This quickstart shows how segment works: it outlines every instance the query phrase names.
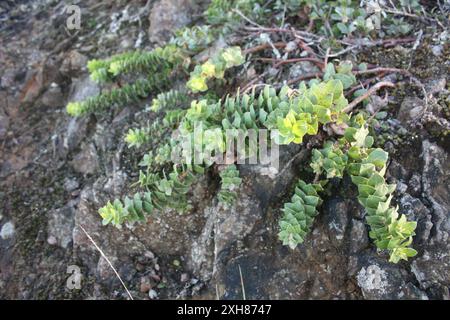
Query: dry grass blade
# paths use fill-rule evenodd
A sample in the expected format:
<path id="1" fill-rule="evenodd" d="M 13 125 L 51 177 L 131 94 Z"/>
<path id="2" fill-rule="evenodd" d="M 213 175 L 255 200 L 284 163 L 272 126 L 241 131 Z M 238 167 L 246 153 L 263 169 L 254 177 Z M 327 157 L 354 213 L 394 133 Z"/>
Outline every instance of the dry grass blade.
<path id="1" fill-rule="evenodd" d="M 134 300 L 132 296 L 122 279 L 117 271 L 112 264 L 108 258 L 96 243 L 83 227 L 80 225 L 78 225 L 95 247 L 100 253 L 110 266 L 116 275 L 119 280 L 126 291 L 131 300 Z"/>
<path id="2" fill-rule="evenodd" d="M 245 286 L 244 285 L 242 273 L 240 265 L 238 265 L 240 276 L 241 285 L 242 289 L 243 300 L 246 300 Z"/>

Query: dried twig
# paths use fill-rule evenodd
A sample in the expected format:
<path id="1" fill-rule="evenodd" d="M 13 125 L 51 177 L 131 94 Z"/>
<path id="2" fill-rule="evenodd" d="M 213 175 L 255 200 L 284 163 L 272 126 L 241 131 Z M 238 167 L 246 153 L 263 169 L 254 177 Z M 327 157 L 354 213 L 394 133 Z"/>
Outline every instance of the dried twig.
<path id="1" fill-rule="evenodd" d="M 273 46 L 277 48 L 282 48 L 286 47 L 287 44 L 283 42 L 278 42 L 274 43 L 271 44 L 267 43 L 266 43 L 253 47 L 243 50 L 244 55 L 245 54 L 249 54 L 253 53 L 267 49 L 269 49 Z"/>
<path id="2" fill-rule="evenodd" d="M 101 255 L 107 262 L 112 269 L 126 291 L 131 300 L 134 300 L 132 296 L 122 279 L 117 271 L 112 264 L 108 258 L 104 253 L 99 247 L 93 239 L 82 226 L 78 224 L 78 225 L 88 238 L 93 244 L 98 251 L 99 251 Z"/>
<path id="3" fill-rule="evenodd" d="M 269 85 L 266 83 L 257 83 L 259 84 L 254 84 L 246 85 L 243 89 L 242 93 L 245 94 L 246 94 L 250 91 L 258 87 Z"/>
<path id="4" fill-rule="evenodd" d="M 250 31 L 257 32 L 278 33 L 289 33 L 302 37 L 307 37 L 313 39 L 320 39 L 321 37 L 317 35 L 310 32 L 297 30 L 293 28 L 289 29 L 285 28 L 273 28 L 265 27 L 259 26 L 261 27 L 244 27 L 245 30 Z"/>
<path id="5" fill-rule="evenodd" d="M 243 298 L 243 300 L 246 300 L 246 296 L 244 284 L 243 279 L 242 273 L 240 265 L 238 265 L 239 269 L 241 283 Z"/>
<path id="6" fill-rule="evenodd" d="M 374 68 L 365 70 L 354 71 L 353 73 L 356 75 L 375 73 L 385 72 L 386 73 L 399 73 L 404 75 L 408 77 L 417 87 L 421 88 L 422 91 L 424 96 L 425 101 L 425 105 L 428 106 L 428 94 L 426 90 L 424 85 L 415 77 L 412 74 L 412 73 L 404 69 L 393 68 L 381 67 L 376 67 L 378 68 Z"/>
<path id="7" fill-rule="evenodd" d="M 330 52 L 330 48 L 327 48 L 323 64 L 323 70 L 325 69 L 328 63 L 329 56 Z"/>
<path id="8" fill-rule="evenodd" d="M 370 78 L 359 84 L 353 87 L 346 92 L 346 96 L 349 97 L 356 91 L 361 88 L 365 88 L 370 84 L 378 79 L 382 77 L 386 74 L 382 73 L 381 74 L 374 77 Z"/>
<path id="9" fill-rule="evenodd" d="M 266 70 L 266 71 L 262 73 L 258 76 L 256 77 L 252 80 L 242 87 L 242 89 L 244 93 L 248 92 L 250 88 L 257 86 L 257 85 L 254 84 L 259 81 L 261 79 L 265 77 L 269 72 L 269 70 Z"/>
<path id="10" fill-rule="evenodd" d="M 388 7 L 384 6 L 383 9 L 384 12 L 390 13 L 394 15 L 399 15 L 408 17 L 414 19 L 418 20 L 424 23 L 431 22 L 436 22 L 438 25 L 444 29 L 446 29 L 445 28 L 439 20 L 437 19 L 430 18 L 426 16 L 419 16 L 415 14 L 397 10 L 389 9 Z"/>
<path id="11" fill-rule="evenodd" d="M 368 48 L 380 45 L 386 47 L 391 47 L 400 44 L 416 42 L 418 40 L 414 37 L 410 37 L 406 38 L 397 38 L 389 39 L 374 41 L 369 41 L 366 39 L 354 39 L 340 42 L 343 44 L 348 45 L 348 47 L 337 52 L 329 55 L 330 58 L 338 57 L 348 52 L 354 51 L 356 49 L 360 49 L 364 47 Z"/>
<path id="12" fill-rule="evenodd" d="M 383 72 L 386 73 L 386 72 L 391 73 L 399 73 L 403 74 L 407 76 L 412 76 L 412 74 L 408 71 L 404 69 L 395 68 L 385 67 L 378 67 L 370 69 L 353 71 L 353 74 L 358 75 L 366 74 L 379 73 Z"/>
<path id="13" fill-rule="evenodd" d="M 312 62 L 319 66 L 321 68 L 323 68 L 323 64 L 324 64 L 322 61 L 315 58 L 307 57 L 303 57 L 305 58 L 295 58 L 283 60 L 284 59 L 268 58 L 259 58 L 255 60 L 272 62 L 276 63 L 274 67 L 276 68 L 284 64 L 303 62 L 307 61 L 308 62 Z"/>
<path id="14" fill-rule="evenodd" d="M 350 103 L 349 103 L 347 107 L 342 110 L 342 112 L 348 113 L 349 112 L 353 109 L 361 102 L 370 96 L 383 87 L 394 87 L 396 86 L 392 83 L 387 81 L 383 81 L 378 83 L 372 87 L 365 93 L 362 95 L 358 97 Z"/>
<path id="15" fill-rule="evenodd" d="M 243 14 L 240 10 L 236 9 L 232 9 L 232 12 L 236 13 L 249 23 L 252 25 L 253 25 L 259 28 L 263 28 L 262 26 L 255 22 L 250 19 Z"/>

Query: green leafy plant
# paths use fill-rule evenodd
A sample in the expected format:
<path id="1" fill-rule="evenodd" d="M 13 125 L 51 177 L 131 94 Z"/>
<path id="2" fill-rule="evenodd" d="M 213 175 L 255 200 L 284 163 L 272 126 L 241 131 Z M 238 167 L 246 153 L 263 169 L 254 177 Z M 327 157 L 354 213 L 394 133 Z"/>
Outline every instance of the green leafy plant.
<path id="1" fill-rule="evenodd" d="M 150 131 L 148 127 L 144 128 L 136 129 L 129 129 L 129 130 L 125 137 L 125 141 L 128 145 L 129 148 L 136 147 L 138 148 L 150 140 Z"/>
<path id="2" fill-rule="evenodd" d="M 223 94 L 209 89 L 224 83 L 225 71 L 245 63 L 245 57 L 240 47 L 229 47 L 220 50 L 201 64 L 191 67 L 192 57 L 205 49 L 218 37 L 225 35 L 245 21 L 253 26 L 267 16 L 266 12 L 274 12 L 283 22 L 293 16 L 289 12 L 302 9 L 302 13 L 310 13 L 312 31 L 336 38 L 371 32 L 375 23 L 379 23 L 377 15 L 369 15 L 356 1 L 292 0 L 265 1 L 261 0 L 213 0 L 205 13 L 205 20 L 212 25 L 184 28 L 175 32 L 169 44 L 148 52 L 139 51 L 120 54 L 104 60 L 91 60 L 88 65 L 92 79 L 101 83 L 114 82 L 124 75 L 138 79 L 133 83 L 124 85 L 83 101 L 69 103 L 66 110 L 73 115 L 80 115 L 105 109 L 114 105 L 134 102 L 153 94 L 150 110 L 156 112 L 157 119 L 145 127 L 129 130 L 124 139 L 130 147 L 140 147 L 151 142 L 152 149 L 146 153 L 140 162 L 139 178 L 133 186 L 141 189 L 133 196 L 107 203 L 99 212 L 104 223 L 119 227 L 123 224 L 143 221 L 154 212 L 171 208 L 183 213 L 191 208 L 187 195 L 196 178 L 216 162 L 216 158 L 225 152 L 225 131 L 239 137 L 248 129 L 266 128 L 279 133 L 277 143 L 282 144 L 303 143 L 306 136 L 331 135 L 321 148 L 312 150 L 311 166 L 316 176 L 312 184 L 299 179 L 290 202 L 285 204 L 279 224 L 280 228 L 279 237 L 284 244 L 294 248 L 303 241 L 310 231 L 322 200 L 319 194 L 328 180 L 349 175 L 358 188 L 358 200 L 366 209 L 371 238 L 379 249 L 390 252 L 390 261 L 395 263 L 417 254 L 410 246 L 416 225 L 390 205 L 395 186 L 385 183 L 384 174 L 386 169 L 387 153 L 372 146 L 373 142 L 362 116 L 349 116 L 345 111 L 349 104 L 343 93 L 356 83 L 352 64 L 344 61 L 337 66 L 329 62 L 324 69 L 323 81 L 317 79 L 301 83 L 298 88 L 265 86 L 260 92 L 240 93 L 220 99 L 216 95 Z M 217 195 L 220 203 L 231 206 L 237 197 L 237 191 L 242 181 L 236 166 L 232 163 L 220 171 L 221 185 Z M 187 156 L 183 147 L 184 139 L 194 140 L 193 151 L 202 155 L 214 154 L 200 166 L 188 162 L 182 165 L 175 165 L 172 155 L 181 150 L 182 156 Z M 165 91 L 171 79 L 185 79 L 191 70 L 186 86 L 199 100 L 191 101 L 190 95 L 182 89 Z M 247 158 L 258 150 L 248 150 Z M 195 131 L 199 125 L 206 131 Z M 169 138 L 171 132 L 177 133 Z M 244 148 L 250 148 L 246 142 Z"/>
<path id="3" fill-rule="evenodd" d="M 115 105 L 123 105 L 129 103 L 136 102 L 148 96 L 154 90 L 160 91 L 160 88 L 167 85 L 168 78 L 168 74 L 157 74 L 153 76 L 149 76 L 145 79 L 140 79 L 132 84 L 128 84 L 120 88 L 115 88 L 108 92 L 100 94 L 96 96 L 88 98 L 86 100 L 78 102 L 69 102 L 66 108 L 69 115 L 74 116 L 81 116 L 85 114 L 103 110 L 111 107 Z"/>
<path id="4" fill-rule="evenodd" d="M 175 31 L 175 37 L 171 38 L 171 43 L 175 44 L 177 47 L 182 48 L 191 52 L 198 52 L 205 48 L 212 43 L 215 39 L 215 32 L 207 25 L 188 27 Z"/>
<path id="5" fill-rule="evenodd" d="M 133 73 L 137 72 L 142 73 L 150 73 L 159 72 L 163 69 L 170 69 L 170 63 L 174 63 L 173 59 L 168 58 L 167 53 L 168 49 L 157 48 L 157 49 L 147 52 L 138 51 L 128 52 L 113 56 L 109 59 L 99 60 L 95 59 L 89 61 L 87 66 L 93 80 L 100 83 L 111 81 L 116 77 L 121 74 Z"/>
<path id="6" fill-rule="evenodd" d="M 181 170 L 175 168 L 168 176 L 164 175 L 162 177 L 158 174 L 152 173 L 144 174 L 141 170 L 139 182 L 148 190 L 142 194 L 137 192 L 132 198 L 126 197 L 123 202 L 116 199 L 113 203 L 109 202 L 103 207 L 99 209 L 99 213 L 103 219 L 103 224 L 106 225 L 110 223 L 119 228 L 124 222 L 133 223 L 139 221 L 145 221 L 147 217 L 153 213 L 155 209 L 162 210 L 166 208 L 173 208 L 181 212 L 189 209 L 186 198 L 190 186 L 195 180 L 195 171 L 185 168 Z M 196 170 L 202 171 L 196 168 Z"/>
<path id="7" fill-rule="evenodd" d="M 147 215 L 151 214 L 153 212 L 153 208 L 151 194 L 150 192 L 147 192 L 142 195 L 138 193 L 131 199 L 127 197 L 124 199 L 124 203 L 116 199 L 113 203 L 109 202 L 103 207 L 99 211 L 100 216 L 103 218 L 103 225 L 111 224 L 119 228 L 125 222 L 130 222 L 145 221 Z"/>
<path id="8" fill-rule="evenodd" d="M 331 122 L 341 123 L 347 118 L 346 114 L 341 111 L 348 103 L 347 99 L 343 96 L 343 86 L 341 81 L 337 80 L 330 80 L 326 82 L 314 83 L 309 89 L 304 85 L 300 88 L 298 96 L 291 100 L 290 105 L 285 116 L 277 116 L 276 127 L 279 130 L 280 138 L 279 144 L 302 143 L 304 135 L 315 135 L 318 131 L 319 124 L 327 124 Z"/>
<path id="9" fill-rule="evenodd" d="M 178 47 L 169 44 L 162 48 L 159 47 L 149 52 L 143 52 L 139 51 L 123 53 L 104 60 L 91 60 L 88 64 L 88 69 L 93 80 L 100 83 L 114 81 L 118 76 L 127 74 L 140 75 L 141 78 L 132 83 L 116 88 L 93 97 L 90 97 L 83 101 L 68 103 L 66 108 L 68 113 L 73 116 L 79 116 L 96 111 L 100 111 L 115 105 L 122 105 L 133 102 L 137 102 L 141 99 L 145 98 L 155 91 L 160 92 L 163 88 L 167 86 L 171 71 L 177 66 L 181 64 L 185 61 L 186 57 Z M 176 98 L 183 97 L 180 93 Z"/>
<path id="10" fill-rule="evenodd" d="M 225 30 L 237 27 L 243 18 L 232 9 L 239 10 L 243 14 L 251 19 L 263 19 L 265 11 L 263 7 L 266 1 L 262 0 L 212 0 L 205 13 L 206 21 L 212 25 L 222 25 Z"/>
<path id="11" fill-rule="evenodd" d="M 150 108 L 152 111 L 157 112 L 161 110 L 175 109 L 181 107 L 188 102 L 189 98 L 185 92 L 180 90 L 176 90 L 172 89 L 172 90 L 158 94 L 156 98 L 152 100 L 152 104 Z"/>
<path id="12" fill-rule="evenodd" d="M 358 200 L 364 207 L 367 213 L 366 220 L 371 230 L 369 235 L 379 250 L 388 250 L 390 257 L 390 261 L 396 263 L 400 260 L 415 256 L 418 252 L 410 247 L 416 226 L 416 222 L 407 221 L 405 215 L 399 215 L 396 208 L 390 206 L 392 195 L 395 190 L 395 185 L 390 185 L 386 183 L 384 176 L 388 154 L 380 148 L 371 148 L 374 140 L 369 134 L 369 130 L 365 126 L 365 122 L 360 115 L 353 118 L 353 126 L 347 128 L 343 137 L 337 141 L 327 141 L 323 149 L 313 149 L 311 166 L 318 177 L 324 173 L 327 178 L 343 177 L 344 173 L 348 173 L 358 189 Z M 294 223 L 298 220 L 293 218 L 294 214 L 291 209 L 289 217 L 290 224 L 286 224 L 286 205 L 285 213 L 280 222 L 280 240 L 294 247 L 303 240 L 306 235 L 305 230 Z M 298 210 L 303 210 L 302 206 L 298 204 L 294 207 Z M 293 200 L 288 205 L 294 209 Z M 285 232 L 289 227 L 290 233 Z"/>
<path id="13" fill-rule="evenodd" d="M 411 25 L 405 21 L 404 17 L 398 17 L 394 8 L 389 7 L 385 2 L 375 1 L 329 0 L 278 0 L 274 2 L 273 9 L 278 10 L 287 10 L 286 15 L 297 14 L 301 9 L 308 14 L 308 18 L 312 20 L 313 30 L 316 34 L 321 34 L 331 39 L 337 39 L 349 36 L 353 36 L 357 35 L 362 36 L 381 31 L 382 33 L 393 34 L 405 34 L 411 30 Z M 421 6 L 417 0 L 402 0 L 400 3 L 402 10 L 406 15 L 416 12 L 420 12 Z"/>
<path id="14" fill-rule="evenodd" d="M 314 219 L 319 213 L 317 209 L 322 202 L 322 200 L 317 193 L 324 190 L 320 184 L 306 184 L 303 180 L 299 180 L 295 188 L 295 192 L 291 199 L 291 201 L 284 204 L 283 215 L 280 220 L 279 225 L 280 226 L 279 239 L 286 245 L 293 249 L 299 244 L 303 243 L 306 236 L 310 231 Z"/>
<path id="15" fill-rule="evenodd" d="M 390 206 L 392 196 L 396 186 L 392 184 L 387 184 L 384 178 L 388 156 L 387 152 L 379 148 L 370 148 L 373 143 L 373 138 L 368 136 L 369 130 L 362 125 L 359 129 L 349 128 L 346 134 L 346 138 L 350 145 L 348 153 L 351 160 L 348 167 L 348 171 L 351 176 L 353 182 L 357 185 L 359 194 L 358 198 L 359 202 L 363 205 L 367 213 L 366 220 L 371 229 L 369 235 L 374 241 L 377 247 L 382 250 L 388 250 L 390 257 L 390 261 L 396 263 L 401 259 L 405 260 L 416 255 L 417 251 L 409 247 L 412 243 L 412 239 L 417 223 L 413 221 L 409 222 L 404 215 L 399 215 L 396 208 Z"/>
<path id="16" fill-rule="evenodd" d="M 232 165 L 228 165 L 224 170 L 220 172 L 221 182 L 221 188 L 218 194 L 219 201 L 227 205 L 231 205 L 237 197 L 237 190 L 241 184 L 242 180 L 239 176 L 239 172 L 234 164 Z"/>
<path id="17" fill-rule="evenodd" d="M 178 110 L 172 110 L 167 112 L 162 121 L 156 118 L 152 124 L 141 128 L 133 128 L 128 131 L 124 139 L 128 146 L 130 148 L 134 147 L 139 148 L 153 139 L 153 140 L 157 138 L 161 141 L 166 140 L 162 137 L 167 131 L 167 129 L 170 129 L 178 125 L 185 113 L 185 110 L 176 109 Z"/>
<path id="18" fill-rule="evenodd" d="M 330 80 L 338 80 L 342 83 L 343 89 L 349 89 L 352 85 L 356 84 L 356 76 L 352 73 L 353 65 L 350 61 L 344 61 L 339 63 L 339 64 L 336 68 L 332 62 L 328 63 L 325 69 L 323 80 L 327 81 Z M 359 69 L 364 69 L 365 65 L 361 65 Z"/>
<path id="19" fill-rule="evenodd" d="M 225 71 L 230 68 L 243 64 L 245 60 L 241 50 L 239 47 L 230 47 L 225 49 L 224 49 L 201 65 L 197 65 L 191 73 L 190 78 L 186 85 L 192 92 L 202 92 L 208 89 L 207 81 L 212 78 L 223 79 Z"/>
<path id="20" fill-rule="evenodd" d="M 312 157 L 311 166 L 315 174 L 319 175 L 325 172 L 326 174 L 326 178 L 328 179 L 336 177 L 342 177 L 346 168 L 348 157 L 346 153 L 344 153 L 339 144 L 327 141 L 322 149 L 312 149 Z"/>

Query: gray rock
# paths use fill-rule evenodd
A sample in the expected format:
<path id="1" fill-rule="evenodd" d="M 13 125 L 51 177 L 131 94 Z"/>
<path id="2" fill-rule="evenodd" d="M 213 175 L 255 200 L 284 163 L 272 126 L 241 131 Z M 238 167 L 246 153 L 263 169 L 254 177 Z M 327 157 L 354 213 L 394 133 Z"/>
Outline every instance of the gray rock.
<path id="1" fill-rule="evenodd" d="M 3 70 L 2 75 L 0 78 L 0 87 L 5 88 L 11 88 L 15 83 L 15 79 L 17 71 L 14 69 L 5 69 L 7 70 Z"/>
<path id="2" fill-rule="evenodd" d="M 195 4 L 195 2 L 190 0 L 160 0 L 154 4 L 149 17 L 150 22 L 149 33 L 149 39 L 153 42 L 162 43 L 170 38 L 174 30 L 178 29 L 185 26 L 191 22 L 191 18 Z"/>
<path id="3" fill-rule="evenodd" d="M 443 47 L 442 45 L 435 45 L 431 47 L 432 53 L 437 57 L 441 56 L 442 55 Z"/>
<path id="4" fill-rule="evenodd" d="M 64 207 L 55 210 L 49 211 L 49 217 L 47 229 L 48 239 L 49 244 L 58 245 L 65 249 L 67 249 L 72 242 L 72 232 L 74 225 L 74 216 L 75 212 L 73 207 L 74 203 L 70 203 Z"/>
<path id="5" fill-rule="evenodd" d="M 74 191 L 74 190 L 78 189 L 79 185 L 78 181 L 74 178 L 72 179 L 66 178 L 64 182 L 64 189 L 68 192 Z"/>
<path id="6" fill-rule="evenodd" d="M 408 183 L 408 187 L 411 191 L 413 194 L 418 195 L 420 194 L 422 190 L 421 181 L 421 177 L 419 174 L 415 173 L 416 174 L 413 174 Z"/>
<path id="7" fill-rule="evenodd" d="M 406 97 L 402 103 L 397 117 L 404 126 L 410 126 L 411 123 L 419 121 L 425 110 L 425 105 L 424 101 L 416 97 Z"/>
<path id="8" fill-rule="evenodd" d="M 333 198 L 324 203 L 323 209 L 323 214 L 326 219 L 326 223 L 328 228 L 328 232 L 330 239 L 334 245 L 339 246 L 343 243 L 344 238 L 348 222 L 348 215 L 349 209 L 348 202 L 340 198 Z"/>
<path id="9" fill-rule="evenodd" d="M 411 283 L 406 281 L 406 272 L 395 265 L 382 262 L 374 262 L 369 259 L 357 274 L 357 285 L 361 288 L 364 298 L 373 300 L 384 299 L 428 299 L 427 295 L 422 291 Z"/>
<path id="10" fill-rule="evenodd" d="M 149 289 L 148 295 L 151 300 L 157 299 L 158 295 L 158 294 L 155 290 L 151 289 L 150 291 Z"/>
<path id="11" fill-rule="evenodd" d="M 97 273 L 102 280 L 106 280 L 111 279 L 116 277 L 114 270 L 111 267 L 106 259 L 102 256 L 100 256 L 97 266 Z M 108 250 L 107 256 L 109 261 L 110 261 L 113 266 L 117 265 L 117 259 L 116 254 L 111 254 L 111 250 Z"/>
<path id="12" fill-rule="evenodd" d="M 422 144 L 422 153 L 424 164 L 422 178 L 423 192 L 427 200 L 431 203 L 432 209 L 432 218 L 435 229 L 435 235 L 433 238 L 431 243 L 437 242 L 438 243 L 445 244 L 449 242 L 450 224 L 450 165 L 447 154 L 442 148 L 435 144 L 425 140 Z"/>
<path id="13" fill-rule="evenodd" d="M 428 94 L 431 95 L 444 91 L 446 89 L 447 81 L 445 78 L 436 78 L 427 82 L 426 86 L 425 90 L 426 89 Z"/>
<path id="14" fill-rule="evenodd" d="M 416 232 L 415 241 L 424 243 L 428 241 L 433 225 L 432 221 L 432 217 L 428 209 L 418 198 L 414 198 L 410 195 L 406 193 L 400 199 L 400 213 L 405 214 L 409 220 L 413 221 L 417 221 L 417 227 Z"/>
<path id="15" fill-rule="evenodd" d="M 183 283 L 187 282 L 189 279 L 189 275 L 187 273 L 183 273 L 182 275 L 181 273 L 180 281 Z"/>
<path id="16" fill-rule="evenodd" d="M 74 158 L 71 162 L 72 167 L 73 166 L 74 170 L 85 175 L 94 173 L 98 170 L 99 166 L 99 162 L 97 152 L 94 144 L 90 143 L 83 148 Z"/>
<path id="17" fill-rule="evenodd" d="M 8 131 L 9 123 L 9 116 L 8 118 L 0 108 L 0 139 L 4 139 L 6 136 Z"/>
<path id="18" fill-rule="evenodd" d="M 243 299 L 245 290 L 245 298 L 250 299 L 270 299 L 267 290 L 267 283 L 269 283 L 274 273 L 273 263 L 273 259 L 267 255 L 259 253 L 261 254 L 248 254 L 239 256 L 232 259 L 228 262 L 224 268 L 224 272 L 220 276 L 221 284 L 218 291 L 221 295 L 220 299 Z"/>
<path id="19" fill-rule="evenodd" d="M 357 276 L 358 285 L 359 285 L 365 295 L 365 296 L 374 292 L 383 294 L 386 290 L 389 285 L 387 280 L 388 274 L 382 269 L 377 265 L 371 265 L 362 268 L 359 272 Z"/>
<path id="20" fill-rule="evenodd" d="M 63 106 L 65 102 L 64 99 L 60 86 L 56 84 L 52 84 L 49 89 L 47 89 L 44 93 L 41 98 L 41 100 L 44 106 L 46 106 L 50 108 L 54 108 Z"/>
<path id="21" fill-rule="evenodd" d="M 0 237 L 4 240 L 11 238 L 12 238 L 15 232 L 15 228 L 13 223 L 11 222 L 6 222 L 2 227 L 0 231 Z"/>
<path id="22" fill-rule="evenodd" d="M 89 117 L 67 117 L 66 120 L 56 134 L 56 141 L 58 153 L 61 157 L 64 157 L 78 147 L 82 140 L 86 138 Z M 89 76 L 86 76 L 80 79 L 75 79 L 72 84 L 71 92 L 67 101 L 82 101 L 89 97 L 100 93 L 100 89 L 98 85 L 89 78 Z"/>
<path id="23" fill-rule="evenodd" d="M 408 188 L 408 186 L 404 183 L 400 181 L 398 181 L 396 187 L 396 192 L 399 192 L 397 193 L 402 194 L 406 192 Z"/>
<path id="24" fill-rule="evenodd" d="M 352 253 L 356 253 L 366 248 L 369 244 L 369 239 L 367 229 L 364 223 L 358 220 L 354 219 L 353 218 L 351 223 L 350 240 L 350 250 Z"/>
<path id="25" fill-rule="evenodd" d="M 426 251 L 411 264 L 411 269 L 422 289 L 433 292 L 433 298 L 438 299 L 449 299 L 448 288 L 450 285 L 450 260 L 449 247 L 436 247 L 436 246 L 427 251 Z"/>
<path id="26" fill-rule="evenodd" d="M 89 74 L 81 78 L 73 80 L 71 89 L 71 93 L 69 97 L 69 101 L 82 101 L 91 96 L 96 95 L 100 93 L 100 88 L 98 84 L 90 79 Z"/>
<path id="27" fill-rule="evenodd" d="M 408 173 L 406 169 L 398 162 L 394 160 L 392 160 L 388 167 L 386 176 L 389 177 L 393 177 L 397 180 L 406 180 Z"/>
<path id="28" fill-rule="evenodd" d="M 226 254 L 230 247 L 250 233 L 258 219 L 261 219 L 261 213 L 258 208 L 257 200 L 251 198 L 245 194 L 241 194 L 234 207 L 228 208 L 220 204 L 214 207 L 207 208 L 204 213 L 208 218 L 206 222 L 201 235 L 193 244 L 191 254 L 190 264 L 197 274 L 201 276 L 202 281 L 208 280 L 214 275 L 222 270 L 224 263 L 220 260 L 225 258 Z"/>
<path id="29" fill-rule="evenodd" d="M 60 70 L 61 73 L 72 77 L 76 76 L 82 71 L 85 69 L 88 61 L 88 58 L 84 55 L 75 50 L 72 50 L 67 53 L 66 54 L 62 63 Z"/>
<path id="30" fill-rule="evenodd" d="M 316 65 L 310 62 L 306 61 L 304 62 L 300 62 L 293 65 L 289 70 L 289 78 L 293 79 L 301 76 L 305 74 L 312 73 L 320 71 L 319 70 Z"/>

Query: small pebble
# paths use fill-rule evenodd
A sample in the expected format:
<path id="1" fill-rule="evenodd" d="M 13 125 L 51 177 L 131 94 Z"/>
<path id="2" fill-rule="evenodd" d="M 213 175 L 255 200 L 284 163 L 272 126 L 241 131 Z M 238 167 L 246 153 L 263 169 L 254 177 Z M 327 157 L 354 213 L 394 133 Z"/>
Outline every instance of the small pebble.
<path id="1" fill-rule="evenodd" d="M 443 47 L 442 45 L 434 45 L 436 46 L 432 46 L 431 48 L 433 55 L 438 56 L 442 55 Z"/>
<path id="2" fill-rule="evenodd" d="M 71 192 L 79 188 L 79 184 L 76 179 L 67 179 L 64 183 L 64 188 L 67 192 Z"/>
<path id="3" fill-rule="evenodd" d="M 52 245 L 56 245 L 57 243 L 57 239 L 53 236 L 52 235 L 48 237 L 47 240 L 48 244 Z"/>
<path id="4" fill-rule="evenodd" d="M 405 193 L 407 191 L 408 187 L 406 184 L 399 181 L 397 184 L 397 188 L 396 186 L 397 192 L 401 193 Z"/>
<path id="5" fill-rule="evenodd" d="M 141 280 L 140 287 L 140 291 L 143 293 L 149 292 L 152 288 L 150 281 L 147 277 L 142 277 Z"/>
<path id="6" fill-rule="evenodd" d="M 6 222 L 1 229 L 0 233 L 0 237 L 5 240 L 12 237 L 14 233 L 14 225 L 10 222 Z"/>
<path id="7" fill-rule="evenodd" d="M 148 294 L 150 299 L 152 299 L 152 300 L 157 298 L 158 296 L 157 292 L 155 290 L 151 289 L 152 290 L 149 290 Z"/>
<path id="8" fill-rule="evenodd" d="M 146 251 L 144 254 L 144 256 L 150 259 L 154 259 L 155 257 L 155 255 L 150 251 Z"/>
<path id="9" fill-rule="evenodd" d="M 180 281 L 184 283 L 185 281 L 186 283 L 189 279 L 189 275 L 187 273 L 183 273 L 181 276 Z"/>
<path id="10" fill-rule="evenodd" d="M 145 268 L 143 264 L 139 263 L 137 263 L 136 266 L 136 270 L 139 271 L 143 271 Z"/>

